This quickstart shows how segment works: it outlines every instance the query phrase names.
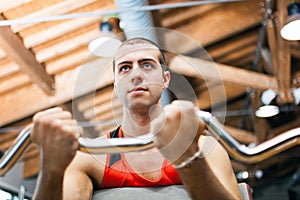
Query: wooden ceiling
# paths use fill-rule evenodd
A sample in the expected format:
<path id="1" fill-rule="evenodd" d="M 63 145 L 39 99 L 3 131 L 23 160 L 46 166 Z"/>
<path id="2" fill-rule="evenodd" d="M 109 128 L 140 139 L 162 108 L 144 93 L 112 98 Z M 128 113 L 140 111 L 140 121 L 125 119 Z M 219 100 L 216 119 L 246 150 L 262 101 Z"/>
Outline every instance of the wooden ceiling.
<path id="1" fill-rule="evenodd" d="M 300 86 L 300 41 L 289 42 L 280 38 L 279 31 L 287 17 L 288 0 L 270 0 L 271 12 L 266 16 L 267 2 L 262 0 L 236 2 L 210 3 L 204 5 L 151 11 L 155 26 L 178 32 L 191 39 L 194 43 L 179 40 L 172 34 L 160 35 L 159 39 L 164 41 L 169 48 L 177 48 L 185 57 L 169 55 L 168 63 L 176 78 L 181 73 L 194 90 L 199 108 L 211 111 L 214 110 L 225 123 L 225 128 L 239 141 L 245 144 L 253 143 L 257 144 L 299 125 L 299 110 L 293 99 L 292 89 Z M 23 23 L 0 27 L 0 126 L 3 130 L 0 134 L 0 149 L 5 150 L 11 145 L 18 132 L 8 128 L 21 127 L 31 122 L 32 115 L 37 112 L 58 105 L 70 110 L 79 121 L 97 122 L 99 126 L 86 128 L 86 135 L 94 138 L 114 128 L 122 114 L 121 106 L 113 94 L 111 63 L 111 59 L 92 56 L 88 49 L 88 43 L 101 35 L 99 25 L 105 16 L 93 16 L 37 23 Z M 0 20 L 13 20 L 23 18 L 35 18 L 118 9 L 113 0 L 9 0 L 0 0 Z M 255 118 L 254 111 L 261 105 L 260 94 L 267 89 L 274 89 L 279 93 L 276 103 L 289 110 L 269 119 Z M 34 176 L 37 171 L 37 149 L 32 146 L 24 157 L 26 161 L 24 177 Z M 169 0 L 150 0 L 151 5 L 179 3 L 189 1 Z M 187 98 L 188 94 L 179 89 L 176 98 Z M 203 46 L 210 58 L 203 56 L 203 49 L 199 46 Z M 201 75 L 190 64 L 200 67 Z M 219 78 L 212 68 L 219 70 Z M 227 113 L 217 112 L 226 109 Z"/>

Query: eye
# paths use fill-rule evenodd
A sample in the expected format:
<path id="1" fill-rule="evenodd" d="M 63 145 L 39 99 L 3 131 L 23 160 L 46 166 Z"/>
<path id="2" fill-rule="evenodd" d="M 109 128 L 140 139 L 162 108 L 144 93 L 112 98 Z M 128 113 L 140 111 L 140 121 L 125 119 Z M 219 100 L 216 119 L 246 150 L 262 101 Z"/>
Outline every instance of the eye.
<path id="1" fill-rule="evenodd" d="M 124 65 L 119 68 L 119 72 L 125 72 L 129 70 L 130 68 L 130 66 L 126 65 Z"/>
<path id="2" fill-rule="evenodd" d="M 142 67 L 146 69 L 150 69 L 154 67 L 151 63 L 144 63 L 143 62 Z"/>

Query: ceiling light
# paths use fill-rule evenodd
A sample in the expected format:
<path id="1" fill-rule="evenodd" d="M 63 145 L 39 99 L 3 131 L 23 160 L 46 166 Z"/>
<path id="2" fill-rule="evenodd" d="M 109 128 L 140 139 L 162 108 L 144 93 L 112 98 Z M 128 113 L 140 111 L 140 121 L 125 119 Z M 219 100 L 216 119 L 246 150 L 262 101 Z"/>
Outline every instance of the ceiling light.
<path id="1" fill-rule="evenodd" d="M 113 37 L 100 37 L 90 42 L 88 46 L 89 51 L 93 54 L 100 57 L 113 57 L 119 47 L 122 43 L 121 41 Z"/>
<path id="2" fill-rule="evenodd" d="M 104 17 L 102 22 L 101 22 L 99 27 L 100 31 L 99 37 L 91 41 L 88 46 L 89 51 L 93 54 L 100 57 L 113 57 L 118 48 L 121 44 L 121 42 L 118 38 L 117 34 L 120 30 L 119 25 L 119 20 L 118 16 L 113 15 L 109 15 L 109 16 Z"/>
<path id="3" fill-rule="evenodd" d="M 300 40 L 300 3 L 291 3 L 288 7 L 288 18 L 286 24 L 282 27 L 281 32 L 280 31 L 282 37 L 287 40 Z"/>
<path id="4" fill-rule="evenodd" d="M 277 115 L 280 111 L 278 106 L 269 104 L 274 103 L 274 101 L 276 98 L 278 94 L 277 95 L 277 91 L 271 89 L 267 89 L 269 90 L 264 91 L 261 96 L 261 100 L 263 104 L 264 105 L 260 107 L 256 110 L 255 114 L 257 117 L 264 118 L 271 117 Z"/>
<path id="5" fill-rule="evenodd" d="M 277 94 L 277 92 L 276 91 L 272 89 L 267 89 L 269 90 L 264 91 L 261 96 L 261 100 L 264 105 L 268 105 L 276 98 Z"/>
<path id="6" fill-rule="evenodd" d="M 277 115 L 279 112 L 279 107 L 274 105 L 266 105 L 259 107 L 257 111 L 256 109 L 255 115 L 258 117 L 263 118 L 271 117 Z"/>
<path id="7" fill-rule="evenodd" d="M 300 102 L 300 88 L 296 88 L 292 89 L 292 90 L 295 102 L 295 105 L 298 105 Z"/>

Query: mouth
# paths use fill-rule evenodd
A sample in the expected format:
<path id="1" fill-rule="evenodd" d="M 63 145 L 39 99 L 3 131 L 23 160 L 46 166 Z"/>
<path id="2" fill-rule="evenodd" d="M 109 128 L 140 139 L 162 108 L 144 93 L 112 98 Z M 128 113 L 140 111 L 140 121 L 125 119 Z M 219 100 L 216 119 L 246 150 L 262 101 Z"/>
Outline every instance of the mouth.
<path id="1" fill-rule="evenodd" d="M 144 92 L 149 90 L 145 87 L 138 86 L 140 87 L 135 87 L 131 89 L 130 89 L 128 93 L 137 92 Z"/>

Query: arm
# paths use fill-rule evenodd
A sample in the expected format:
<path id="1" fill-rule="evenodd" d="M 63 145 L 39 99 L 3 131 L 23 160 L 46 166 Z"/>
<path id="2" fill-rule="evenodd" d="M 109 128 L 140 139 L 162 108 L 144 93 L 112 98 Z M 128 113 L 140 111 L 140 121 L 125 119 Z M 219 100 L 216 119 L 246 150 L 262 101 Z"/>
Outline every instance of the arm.
<path id="1" fill-rule="evenodd" d="M 65 200 L 81 200 L 85 199 L 87 200 L 92 199 L 93 190 L 93 186 L 92 182 L 90 178 L 87 174 L 81 167 L 81 165 L 77 165 L 76 162 L 80 162 L 80 161 L 84 163 L 85 160 L 81 160 L 81 156 L 77 156 L 77 155 L 81 153 L 82 152 L 78 152 L 76 156 L 73 161 L 67 169 L 65 173 L 63 187 L 63 195 Z"/>
<path id="2" fill-rule="evenodd" d="M 69 200 L 67 199 L 74 200 L 92 199 L 93 189 L 98 189 L 101 183 L 104 171 L 104 165 L 106 157 L 106 154 L 98 155 L 93 155 L 85 153 L 78 151 L 75 157 L 71 163 L 66 170 L 65 174 L 63 187 L 64 189 L 63 194 L 64 192 L 64 199 Z"/>
<path id="3" fill-rule="evenodd" d="M 41 199 L 45 200 L 50 199 L 63 199 L 63 182 L 65 174 L 65 170 L 73 159 L 76 153 L 78 147 L 78 143 L 77 139 L 81 130 L 77 129 L 76 122 L 71 118 L 71 114 L 59 108 L 53 108 L 36 114 L 33 119 L 33 129 L 31 135 L 32 141 L 38 145 L 40 149 L 40 171 L 35 192 L 33 199 Z"/>
<path id="4" fill-rule="evenodd" d="M 212 137 L 200 136 L 198 148 L 204 153 L 203 157 L 198 158 L 190 165 L 179 170 L 180 175 L 189 193 L 193 199 L 242 199 L 238 188 L 236 179 L 233 172 L 229 158 L 227 153 L 219 143 Z M 210 146 L 211 148 L 203 149 L 203 146 Z"/>
<path id="5" fill-rule="evenodd" d="M 164 110 L 165 112 L 152 122 L 151 127 L 151 132 L 157 133 L 154 141 L 156 145 L 160 150 L 162 154 L 176 165 L 178 165 L 194 155 L 197 151 L 201 150 L 201 155 L 188 165 L 178 169 L 180 176 L 190 195 L 194 199 L 241 199 L 241 198 L 236 179 L 233 172 L 229 158 L 225 150 L 212 138 L 203 135 L 205 131 L 205 123 L 197 118 L 194 110 L 194 106 L 191 102 L 175 101 L 170 105 L 166 106 Z"/>

